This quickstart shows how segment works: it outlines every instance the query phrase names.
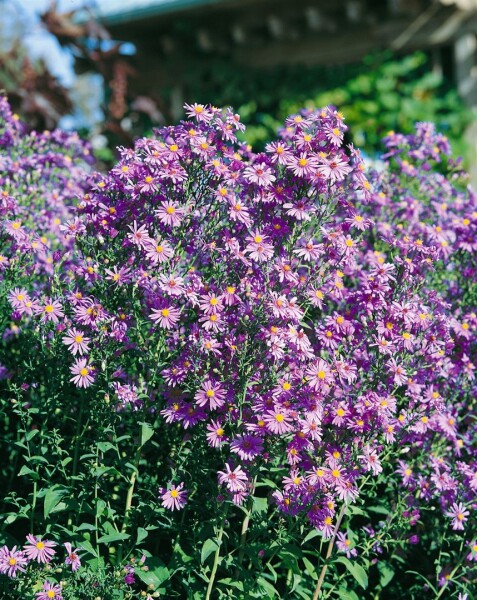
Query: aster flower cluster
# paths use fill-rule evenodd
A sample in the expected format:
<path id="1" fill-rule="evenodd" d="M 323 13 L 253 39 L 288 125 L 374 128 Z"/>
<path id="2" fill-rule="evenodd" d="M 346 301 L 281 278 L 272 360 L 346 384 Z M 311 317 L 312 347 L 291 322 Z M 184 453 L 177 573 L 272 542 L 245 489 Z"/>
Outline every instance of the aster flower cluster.
<path id="1" fill-rule="evenodd" d="M 330 537 L 337 504 L 356 500 L 362 475 L 379 475 L 386 448 L 404 440 L 451 439 L 458 427 L 454 407 L 439 390 L 450 374 L 455 330 L 442 295 L 423 286 L 434 262 L 449 255 L 443 239 L 451 233 L 428 232 L 419 215 L 413 217 L 423 231 L 415 232 L 402 225 L 394 236 L 385 219 L 372 223 L 387 199 L 379 174 L 370 184 L 358 150 L 343 145 L 345 126 L 341 115 L 332 108 L 290 116 L 278 140 L 256 155 L 235 140 L 242 126 L 234 113 L 198 105 L 188 107 L 189 121 L 157 132 L 156 138 L 138 140 L 134 151 L 123 149 L 120 162 L 107 176 L 95 175 L 91 190 L 77 208 L 81 224 L 75 233 L 78 246 L 104 258 L 100 261 L 87 258 L 72 267 L 77 292 L 56 300 L 46 297 L 40 321 L 63 322 L 63 341 L 72 355 L 71 382 L 86 389 L 101 376 L 92 348 L 112 346 L 119 357 L 138 344 L 140 329 L 147 347 L 162 347 L 160 359 L 169 363 L 147 388 L 157 398 L 155 409 L 168 421 L 205 437 L 209 446 L 229 450 L 228 460 L 218 472 L 218 481 L 240 505 L 250 493 L 256 470 L 268 462 L 271 450 L 289 465 L 274 499 L 283 512 L 296 515 L 304 512 L 311 524 Z M 119 370 L 120 379 L 109 383 L 121 402 L 136 406 L 134 373 Z M 161 495 L 166 507 L 180 508 L 184 494 L 173 488 Z"/>
<path id="2" fill-rule="evenodd" d="M 51 295 L 51 285 L 55 264 L 61 262 L 66 271 L 74 260 L 73 245 L 65 233 L 74 222 L 72 208 L 78 195 L 84 193 L 86 183 L 85 177 L 92 159 L 90 148 L 77 134 L 69 134 L 58 130 L 39 134 L 35 132 L 27 133 L 16 115 L 12 114 L 6 99 L 0 96 L 0 237 L 0 280 L 4 293 L 1 297 L 2 317 L 0 328 L 3 339 L 18 335 L 21 328 L 20 321 L 35 315 L 45 322 L 58 323 L 60 317 L 64 316 L 59 300 Z M 0 377 L 5 376 L 9 372 L 5 366 Z"/>
<path id="3" fill-rule="evenodd" d="M 26 536 L 27 542 L 21 550 L 14 546 L 11 550 L 6 546 L 0 547 L 0 573 L 6 574 L 11 578 L 17 577 L 18 573 L 24 573 L 29 563 L 47 564 L 51 562 L 56 553 L 57 544 L 40 536 L 35 536 L 31 534 Z M 73 572 L 78 570 L 81 565 L 79 554 L 79 549 L 73 550 L 71 543 L 68 542 L 64 544 L 66 554 L 65 565 L 70 566 Z"/>
<path id="4" fill-rule="evenodd" d="M 477 485 L 475 417 L 476 309 L 475 262 L 477 215 L 475 194 L 460 183 L 458 168 L 444 176 L 448 142 L 428 124 L 418 124 L 414 136 L 387 135 L 385 157 L 380 170 L 367 169 L 357 148 L 343 144 L 346 127 L 342 115 L 332 107 L 289 116 L 277 139 L 257 154 L 236 139 L 243 126 L 232 110 L 186 104 L 187 120 L 137 141 L 134 149 L 120 148 L 120 162 L 107 174 L 88 174 L 85 166 L 74 180 L 79 201 L 73 213 L 69 196 L 61 197 L 56 249 L 69 255 L 49 268 L 37 261 L 24 268 L 35 277 L 20 284 L 7 279 L 7 299 L 18 327 L 31 333 L 42 356 L 61 357 L 61 389 L 88 401 L 92 415 L 101 396 L 108 400 L 101 418 L 136 417 L 141 427 L 151 416 L 161 423 L 170 463 L 159 465 L 163 487 L 155 488 L 159 507 L 173 514 L 192 502 L 249 506 L 261 485 L 269 490 L 269 498 L 283 517 L 304 521 L 351 559 L 358 555 L 353 537 L 337 530 L 345 507 L 361 498 L 370 482 L 398 484 L 407 504 L 405 515 L 412 528 L 430 502 L 440 506 L 442 519 L 472 545 Z M 4 219 L 7 259 L 19 255 L 32 234 L 19 237 L 14 205 L 13 217 Z M 207 481 L 193 480 L 194 452 L 181 452 L 188 441 L 206 463 Z M 137 466 L 128 492 L 123 530 L 128 527 Z M 380 542 L 369 542 L 378 553 Z M 212 500 L 203 490 L 214 490 Z M 133 567 L 125 576 L 134 579 Z"/>

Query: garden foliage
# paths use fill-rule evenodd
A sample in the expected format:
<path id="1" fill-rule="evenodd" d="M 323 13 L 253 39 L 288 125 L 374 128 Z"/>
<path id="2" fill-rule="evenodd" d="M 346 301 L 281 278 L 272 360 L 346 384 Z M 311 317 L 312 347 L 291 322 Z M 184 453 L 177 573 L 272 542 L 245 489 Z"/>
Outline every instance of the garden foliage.
<path id="1" fill-rule="evenodd" d="M 477 555 L 475 510 L 477 487 L 475 379 L 477 206 L 475 195 L 463 182 L 459 165 L 449 160 L 449 142 L 429 124 L 418 123 L 412 135 L 389 134 L 384 141 L 386 153 L 377 171 L 365 165 L 358 150 L 343 143 L 346 125 L 336 109 L 304 110 L 288 118 L 277 139 L 256 155 L 235 138 L 244 127 L 235 113 L 197 104 L 186 106 L 187 120 L 121 150 L 119 163 L 106 175 L 92 172 L 89 149 L 76 137 L 57 132 L 25 135 L 2 99 L 0 128 L 1 234 L 1 391 L 5 490 L 0 567 L 11 597 L 69 599 L 162 597 L 173 598 L 339 598 L 388 597 L 473 598 Z"/>

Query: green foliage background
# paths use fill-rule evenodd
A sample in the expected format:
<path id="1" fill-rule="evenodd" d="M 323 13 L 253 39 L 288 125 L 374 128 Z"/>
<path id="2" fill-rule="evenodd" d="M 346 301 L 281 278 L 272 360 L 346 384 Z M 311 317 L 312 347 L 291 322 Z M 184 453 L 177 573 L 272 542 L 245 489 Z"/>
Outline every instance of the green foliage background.
<path id="1" fill-rule="evenodd" d="M 211 102 L 217 106 L 232 105 L 247 126 L 245 140 L 258 149 L 268 141 L 287 115 L 299 111 L 302 107 L 317 108 L 333 104 L 344 114 L 349 130 L 349 139 L 372 157 L 381 151 L 380 139 L 390 130 L 411 134 L 415 121 L 434 121 L 438 130 L 448 136 L 456 154 L 468 158 L 469 151 L 463 138 L 463 132 L 473 119 L 472 113 L 459 97 L 451 82 L 432 70 L 430 57 L 422 51 L 403 57 L 394 56 L 391 51 L 369 56 L 358 64 L 333 67 L 282 67 L 268 70 L 256 69 L 231 70 L 228 63 L 214 62 L 207 73 L 191 69 L 186 78 L 189 82 L 188 97 L 195 102 Z"/>

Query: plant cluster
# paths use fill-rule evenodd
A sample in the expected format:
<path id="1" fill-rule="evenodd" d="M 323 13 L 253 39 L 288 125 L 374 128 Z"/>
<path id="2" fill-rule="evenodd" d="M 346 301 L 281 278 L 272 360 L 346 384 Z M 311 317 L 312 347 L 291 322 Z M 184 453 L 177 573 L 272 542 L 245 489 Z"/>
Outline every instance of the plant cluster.
<path id="1" fill-rule="evenodd" d="M 161 596 L 172 598 L 358 598 L 356 586 L 395 597 L 407 590 L 411 594 L 471 598 L 477 552 L 475 513 L 477 488 L 475 379 L 477 206 L 475 194 L 463 184 L 459 165 L 449 160 L 449 141 L 430 124 L 418 123 L 413 135 L 389 134 L 380 170 L 368 169 L 356 148 L 343 142 L 347 126 L 337 109 L 304 110 L 287 118 L 278 138 L 257 154 L 236 139 L 244 128 L 235 112 L 198 104 L 186 105 L 187 120 L 137 141 L 134 149 L 121 148 L 119 163 L 106 174 L 94 173 L 88 165 L 90 152 L 77 138 L 58 133 L 24 136 L 3 100 L 1 184 L 4 191 L 1 272 L 3 426 L 8 445 L 2 470 L 8 481 L 0 566 L 22 598 L 97 597 L 84 583 L 88 574 L 103 580 L 102 598 Z M 64 568 L 47 580 L 25 565 L 37 557 L 44 536 L 68 540 L 69 582 L 63 587 Z M 405 569 L 420 553 L 427 557 L 419 574 Z M 21 587 L 26 577 L 44 588 Z M 81 556 L 82 568 L 75 570 L 72 555 Z M 30 543 L 20 551 L 22 534 Z M 46 566 L 54 558 L 43 551 Z"/>

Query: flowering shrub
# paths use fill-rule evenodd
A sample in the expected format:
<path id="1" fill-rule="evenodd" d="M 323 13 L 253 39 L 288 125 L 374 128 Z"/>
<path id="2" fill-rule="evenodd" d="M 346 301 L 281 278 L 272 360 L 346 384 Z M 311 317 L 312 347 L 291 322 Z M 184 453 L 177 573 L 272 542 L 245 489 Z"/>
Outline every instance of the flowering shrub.
<path id="1" fill-rule="evenodd" d="M 356 148 L 343 146 L 344 117 L 332 108 L 289 116 L 278 138 L 257 155 L 235 139 L 242 126 L 234 112 L 195 104 L 186 107 L 189 120 L 137 142 L 134 150 L 122 148 L 120 161 L 107 175 L 89 172 L 87 149 L 74 138 L 63 145 L 72 157 L 41 162 L 43 145 L 54 155 L 59 133 L 31 139 L 20 135 L 5 103 L 3 134 L 8 141 L 1 178 L 11 201 L 4 206 L 2 291 L 5 331 L 2 345 L 4 428 L 13 447 L 3 469 L 8 480 L 0 568 L 23 597 L 80 598 L 113 598 L 153 597 L 214 598 L 358 598 L 356 586 L 394 597 L 406 591 L 439 597 L 471 594 L 477 554 L 475 520 L 477 482 L 474 373 L 476 317 L 475 251 L 477 217 L 476 196 L 462 185 L 458 166 L 448 161 L 449 143 L 428 124 L 418 124 L 414 136 L 388 135 L 381 169 L 368 170 Z M 51 568 L 55 549 L 42 538 L 66 539 L 68 576 Z M 39 225 L 55 252 L 50 264 L 30 249 Z M 34 164 L 36 189 L 24 188 L 11 173 L 13 161 L 25 176 Z M 52 570 L 49 579 L 30 564 L 36 560 Z M 423 567 L 418 574 L 405 566 L 420 557 Z M 20 537 L 28 536 L 22 551 Z"/>

